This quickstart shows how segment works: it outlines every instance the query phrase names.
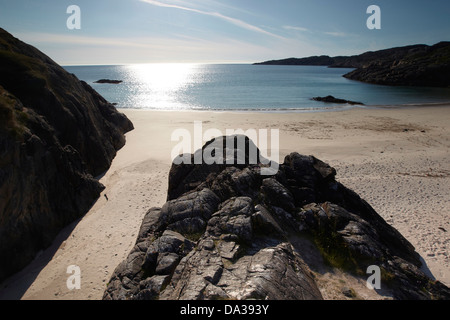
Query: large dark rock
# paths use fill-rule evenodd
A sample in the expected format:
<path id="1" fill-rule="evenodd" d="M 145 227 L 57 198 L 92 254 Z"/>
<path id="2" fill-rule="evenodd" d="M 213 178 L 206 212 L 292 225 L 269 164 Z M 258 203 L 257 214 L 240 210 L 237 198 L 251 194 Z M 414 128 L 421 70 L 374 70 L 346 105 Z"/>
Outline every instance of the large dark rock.
<path id="1" fill-rule="evenodd" d="M 0 281 L 22 268 L 33 259 L 37 252 L 49 246 L 56 235 L 63 227 L 85 214 L 96 200 L 104 188 L 94 177 L 104 173 L 109 167 L 118 150 L 125 144 L 124 133 L 133 129 L 132 123 L 88 85 L 67 72 L 40 51 L 18 40 L 4 30 L 0 28 Z"/>
<path id="2" fill-rule="evenodd" d="M 329 268 L 338 268 L 356 277 L 367 278 L 366 272 L 368 265 L 380 266 L 383 289 L 396 299 L 450 299 L 450 290 L 442 284 L 429 279 L 420 269 L 420 258 L 410 243 L 396 230 L 384 221 L 367 202 L 337 181 L 335 169 L 314 157 L 292 153 L 285 158 L 274 177 L 261 175 L 261 163 L 252 164 L 249 157 L 241 165 L 226 164 L 172 164 L 169 180 L 169 201 L 161 208 L 152 208 L 146 214 L 135 245 L 128 257 L 117 267 L 104 294 L 105 299 L 323 299 L 312 270 L 317 270 L 317 262 L 326 263 Z M 248 149 L 243 150 L 236 143 L 233 154 L 249 155 Z M 231 137 L 220 137 L 204 146 L 217 145 Z M 312 254 L 320 256 L 322 260 L 311 258 Z M 190 159 L 195 155 L 184 155 L 184 159 Z M 247 138 L 247 146 L 252 144 Z M 230 139 L 239 139 L 238 135 Z"/>

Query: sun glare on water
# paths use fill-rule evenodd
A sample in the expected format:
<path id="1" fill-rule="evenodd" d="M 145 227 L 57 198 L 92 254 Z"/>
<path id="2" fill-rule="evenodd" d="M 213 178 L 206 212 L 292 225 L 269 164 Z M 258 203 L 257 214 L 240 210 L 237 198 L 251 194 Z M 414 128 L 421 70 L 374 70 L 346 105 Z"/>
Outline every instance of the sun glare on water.
<path id="1" fill-rule="evenodd" d="M 129 75 L 134 83 L 137 84 L 135 99 L 139 99 L 141 104 L 144 102 L 147 107 L 162 109 L 183 109 L 183 103 L 180 99 L 180 96 L 184 90 L 195 81 L 194 75 L 198 72 L 195 64 L 171 63 L 159 63 L 157 64 L 149 64 L 133 65 L 129 66 Z"/>

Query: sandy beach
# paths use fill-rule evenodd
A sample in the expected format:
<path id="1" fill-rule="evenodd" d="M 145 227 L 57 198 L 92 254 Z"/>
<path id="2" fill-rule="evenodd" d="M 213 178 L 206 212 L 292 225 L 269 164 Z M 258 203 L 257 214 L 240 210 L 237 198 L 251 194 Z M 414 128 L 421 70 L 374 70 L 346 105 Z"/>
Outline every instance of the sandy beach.
<path id="1" fill-rule="evenodd" d="M 302 154 L 313 155 L 337 169 L 336 179 L 359 194 L 390 224 L 400 231 L 415 247 L 434 278 L 450 286 L 450 115 L 450 106 L 423 106 L 403 108 L 357 108 L 341 111 L 305 113 L 255 113 L 191 111 L 173 112 L 138 110 L 122 110 L 134 124 L 135 130 L 127 134 L 127 143 L 114 160 L 110 169 L 100 180 L 106 188 L 99 199 L 86 215 L 63 230 L 50 248 L 42 252 L 29 266 L 3 283 L 0 292 L 0 299 L 101 299 L 107 283 L 116 266 L 125 258 L 133 246 L 144 214 L 152 207 L 160 207 L 165 203 L 172 149 L 178 143 L 170 139 L 175 129 L 187 129 L 194 135 L 194 121 L 202 121 L 203 132 L 213 127 L 225 133 L 227 129 L 279 129 L 280 161 L 288 154 L 295 151 Z M 66 284 L 69 275 L 66 268 L 71 265 L 78 265 L 81 271 L 81 289 L 69 291 Z"/>

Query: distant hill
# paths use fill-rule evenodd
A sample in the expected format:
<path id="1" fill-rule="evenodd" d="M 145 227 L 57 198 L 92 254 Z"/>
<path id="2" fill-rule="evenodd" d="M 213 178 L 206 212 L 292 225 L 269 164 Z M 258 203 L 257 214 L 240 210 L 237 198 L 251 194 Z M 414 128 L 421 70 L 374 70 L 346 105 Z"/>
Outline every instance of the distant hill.
<path id="1" fill-rule="evenodd" d="M 325 66 L 329 66 L 334 64 L 336 60 L 336 58 L 329 57 L 329 56 L 324 55 L 322 56 L 313 56 L 305 58 L 290 58 L 279 60 L 273 60 L 257 63 L 254 64 L 256 65 L 308 65 Z"/>
<path id="2" fill-rule="evenodd" d="M 450 87 L 450 42 L 441 42 L 432 46 L 421 44 L 367 52 L 359 55 L 330 57 L 328 56 L 315 56 L 303 58 L 291 58 L 279 60 L 274 60 L 257 63 L 254 65 L 307 65 L 326 66 L 334 68 L 356 68 L 343 76 L 349 79 L 384 85 L 423 86 L 438 87 Z"/>

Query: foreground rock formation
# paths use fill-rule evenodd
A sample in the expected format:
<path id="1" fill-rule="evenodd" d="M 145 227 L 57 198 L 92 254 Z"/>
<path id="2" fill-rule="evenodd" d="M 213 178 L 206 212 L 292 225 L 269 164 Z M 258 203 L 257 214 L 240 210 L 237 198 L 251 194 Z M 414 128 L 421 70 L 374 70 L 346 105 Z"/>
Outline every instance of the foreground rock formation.
<path id="1" fill-rule="evenodd" d="M 96 200 L 104 188 L 94 177 L 104 173 L 109 167 L 118 150 L 125 144 L 124 133 L 133 129 L 132 123 L 88 85 L 63 69 L 40 51 L 18 40 L 4 30 L 0 28 L 0 281 L 27 265 L 35 256 L 37 252 L 49 246 L 58 232 L 65 226 L 85 214 Z"/>
<path id="2" fill-rule="evenodd" d="M 441 42 L 431 46 L 418 44 L 409 46 L 393 48 L 371 52 L 367 52 L 359 55 L 351 56 L 343 56 L 331 57 L 327 56 L 300 58 L 292 58 L 280 60 L 273 60 L 255 64 L 259 65 L 307 65 L 328 66 L 334 68 L 354 68 L 356 69 L 344 75 L 346 78 L 375 84 L 399 86 L 418 86 L 441 87 L 450 87 L 450 42 Z"/>
<path id="3" fill-rule="evenodd" d="M 379 266 L 381 271 L 381 287 L 393 299 L 450 299 L 450 290 L 442 284 L 431 280 L 420 269 L 420 258 L 410 243 L 397 231 L 389 225 L 362 198 L 335 180 L 336 170 L 314 157 L 292 153 L 286 157 L 275 176 L 260 175 L 261 164 L 253 164 L 249 152 L 252 141 L 242 136 L 228 136 L 209 141 L 199 152 L 219 152 L 236 164 L 173 164 L 169 174 L 168 201 L 160 208 L 151 208 L 145 215 L 134 247 L 127 258 L 115 269 L 104 294 L 104 299 L 294 299 L 322 299 L 317 270 L 324 265 L 332 269 L 341 270 L 356 277 L 367 278 L 366 269 L 371 265 Z M 245 139 L 245 149 L 238 143 L 238 139 Z M 194 159 L 194 155 L 182 155 L 184 159 Z M 237 159 L 246 160 L 238 164 Z"/>

